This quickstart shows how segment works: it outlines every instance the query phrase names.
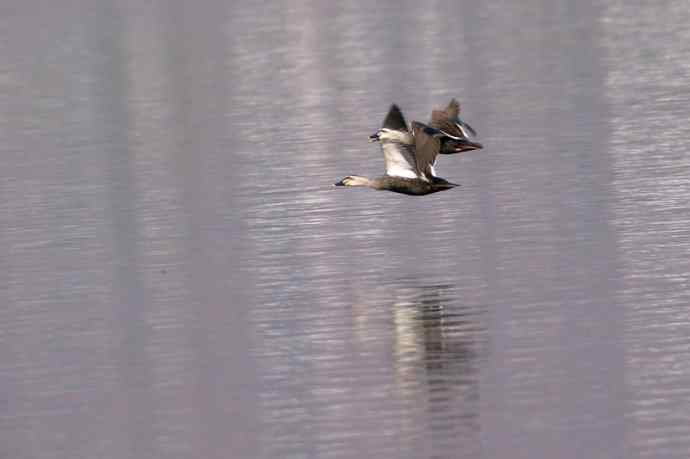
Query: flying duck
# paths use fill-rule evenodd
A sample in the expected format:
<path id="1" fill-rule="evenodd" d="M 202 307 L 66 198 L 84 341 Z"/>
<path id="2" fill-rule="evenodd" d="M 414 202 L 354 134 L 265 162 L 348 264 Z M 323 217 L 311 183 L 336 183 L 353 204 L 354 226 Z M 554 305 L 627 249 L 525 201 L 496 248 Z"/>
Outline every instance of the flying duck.
<path id="1" fill-rule="evenodd" d="M 411 195 L 425 195 L 452 188 L 458 185 L 436 176 L 433 167 L 436 157 L 444 142 L 453 141 L 461 145 L 470 141 L 465 138 L 455 137 L 419 122 L 412 122 L 411 129 L 408 129 L 404 116 L 397 105 L 393 104 L 384 120 L 382 128 L 369 137 L 371 142 L 379 141 L 384 155 L 385 169 L 385 175 L 372 179 L 360 176 L 348 176 L 337 182 L 334 186 L 366 187 Z"/>
<path id="2" fill-rule="evenodd" d="M 467 123 L 459 118 L 460 107 L 459 103 L 454 97 L 449 103 L 446 109 L 442 110 L 432 110 L 431 120 L 429 124 L 432 128 L 437 129 L 453 137 L 459 137 L 464 139 L 464 142 L 456 142 L 451 139 L 443 144 L 439 153 L 444 154 L 454 154 L 483 148 L 482 144 L 477 142 L 469 141 L 469 137 L 477 135 L 476 131 Z"/>

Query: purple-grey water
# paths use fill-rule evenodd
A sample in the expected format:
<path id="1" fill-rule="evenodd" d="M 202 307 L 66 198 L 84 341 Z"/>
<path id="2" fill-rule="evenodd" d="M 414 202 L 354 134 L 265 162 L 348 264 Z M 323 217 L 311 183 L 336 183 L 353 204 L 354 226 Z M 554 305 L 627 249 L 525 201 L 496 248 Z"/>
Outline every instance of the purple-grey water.
<path id="1" fill-rule="evenodd" d="M 31 2 L 0 5 L 0 458 L 363 458 L 688 459 L 690 440 L 690 6 L 687 1 L 631 2 L 621 0 L 454 2 L 83 1 Z M 463 187 L 420 198 L 370 190 L 333 188 L 332 183 L 349 174 L 374 176 L 384 171 L 380 147 L 366 141 L 395 101 L 409 118 L 424 121 L 452 97 L 458 97 L 485 150 L 439 159 L 439 174 Z"/>

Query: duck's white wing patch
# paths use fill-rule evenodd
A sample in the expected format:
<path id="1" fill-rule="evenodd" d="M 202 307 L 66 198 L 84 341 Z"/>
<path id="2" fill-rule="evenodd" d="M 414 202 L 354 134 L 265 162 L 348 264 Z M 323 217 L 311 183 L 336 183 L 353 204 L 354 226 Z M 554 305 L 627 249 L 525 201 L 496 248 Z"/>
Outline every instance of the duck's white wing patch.
<path id="1" fill-rule="evenodd" d="M 458 118 L 457 119 L 457 124 L 459 124 L 461 129 L 465 135 L 465 137 L 471 137 L 469 136 L 476 137 L 477 135 L 476 131 L 469 124 L 462 120 Z"/>
<path id="2" fill-rule="evenodd" d="M 382 142 L 382 148 L 384 156 L 386 175 L 393 176 L 402 177 L 415 179 L 419 177 L 416 168 L 416 163 L 414 157 L 414 145 L 408 145 L 395 142 Z"/>
<path id="3" fill-rule="evenodd" d="M 428 170 L 432 177 L 436 177 L 437 175 L 434 166 L 436 161 L 434 161 L 434 164 L 430 164 L 428 167 Z"/>
<path id="4" fill-rule="evenodd" d="M 462 134 L 465 138 L 469 138 L 472 135 L 470 131 L 467 129 L 465 124 L 463 123 L 456 123 L 457 128 L 462 132 Z"/>

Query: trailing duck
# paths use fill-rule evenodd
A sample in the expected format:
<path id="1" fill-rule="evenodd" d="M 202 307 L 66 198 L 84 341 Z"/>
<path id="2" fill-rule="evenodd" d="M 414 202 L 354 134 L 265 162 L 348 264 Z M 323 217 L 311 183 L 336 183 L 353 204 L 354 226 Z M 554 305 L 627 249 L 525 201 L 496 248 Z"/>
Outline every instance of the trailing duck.
<path id="1" fill-rule="evenodd" d="M 469 124 L 465 122 L 459 117 L 460 109 L 460 104 L 454 97 L 445 109 L 441 110 L 433 110 L 429 124 L 433 128 L 437 129 L 447 134 L 452 137 L 458 137 L 463 139 L 462 143 L 451 140 L 443 144 L 439 153 L 444 154 L 455 154 L 484 148 L 481 143 L 469 140 L 470 137 L 476 137 L 477 133 Z"/>

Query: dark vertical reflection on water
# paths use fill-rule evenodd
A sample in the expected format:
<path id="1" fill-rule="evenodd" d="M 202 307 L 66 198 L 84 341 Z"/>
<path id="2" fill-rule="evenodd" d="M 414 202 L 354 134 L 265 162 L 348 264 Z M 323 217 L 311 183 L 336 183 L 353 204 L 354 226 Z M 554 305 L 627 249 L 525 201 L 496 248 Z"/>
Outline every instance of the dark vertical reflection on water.
<path id="1" fill-rule="evenodd" d="M 239 392 L 247 382 L 246 376 L 238 374 L 230 378 L 231 384 L 224 383 L 234 372 L 233 367 L 252 368 L 235 350 L 247 347 L 246 334 L 240 329 L 226 338 L 220 326 L 224 321 L 243 323 L 245 311 L 234 307 L 230 316 L 223 312 L 228 308 L 229 292 L 233 292 L 232 299 L 237 304 L 246 304 L 247 300 L 239 285 L 243 285 L 241 273 L 234 273 L 230 266 L 233 259 L 243 259 L 237 248 L 241 246 L 242 225 L 232 214 L 238 207 L 232 182 L 223 187 L 219 186 L 226 178 L 226 170 L 218 165 L 229 164 L 227 145 L 232 145 L 233 133 L 228 131 L 228 114 L 232 112 L 231 86 L 216 77 L 228 74 L 232 64 L 227 61 L 224 47 L 229 11 L 226 5 L 214 2 L 203 8 L 196 8 L 184 2 L 176 2 L 155 12 L 160 18 L 161 42 L 165 44 L 162 66 L 170 78 L 167 90 L 170 103 L 172 147 L 173 186 L 181 192 L 176 197 L 182 207 L 184 217 L 185 243 L 181 249 L 184 260 L 184 281 L 190 291 L 185 313 L 188 330 L 184 347 L 189 349 L 188 361 L 178 371 L 191 373 L 189 382 L 182 381 L 174 399 L 183 394 L 189 400 L 179 407 L 196 421 L 190 423 L 176 414 L 170 422 L 181 427 L 191 425 L 196 427 L 185 432 L 188 437 L 178 438 L 179 448 L 187 454 L 209 457 L 227 457 L 225 450 L 213 446 L 229 441 L 238 455 L 249 455 L 253 442 L 249 432 L 253 423 L 251 415 L 251 400 L 228 399 L 222 394 Z M 245 418 L 234 421 L 229 429 L 223 420 L 227 414 L 240 407 L 249 414 Z M 228 273 L 227 278 L 210 277 L 207 272 Z M 226 231 L 237 235 L 228 245 Z M 222 207 L 212 203 L 224 202 Z"/>
<path id="2" fill-rule="evenodd" d="M 612 173 L 608 151 L 609 124 L 604 95 L 606 70 L 603 66 L 597 18 L 601 12 L 594 6 L 541 5 L 521 11 L 490 4 L 475 6 L 470 11 L 490 22 L 475 21 L 466 14 L 464 31 L 474 34 L 468 59 L 475 68 L 473 88 L 482 100 L 492 100 L 491 104 L 477 103 L 487 111 L 486 133 L 490 151 L 476 168 L 484 193 L 480 202 L 486 229 L 481 245 L 490 305 L 495 303 L 491 355 L 482 384 L 482 403 L 486 408 L 482 432 L 488 457 L 590 457 L 607 450 L 608 457 L 625 457 L 625 422 L 610 426 L 608 416 L 623 417 L 625 392 L 622 363 L 622 310 L 617 304 L 615 293 L 617 285 L 615 235 L 610 225 L 611 213 L 607 199 Z M 522 27 L 527 20 L 541 25 L 535 29 Z"/>
<path id="3" fill-rule="evenodd" d="M 458 305 L 456 288 L 448 285 L 414 287 L 408 300 L 396 304 L 395 313 L 396 331 L 399 331 L 400 345 L 396 347 L 399 359 L 397 370 L 401 375 L 410 374 L 410 380 L 420 381 L 427 393 L 427 410 L 424 435 L 431 445 L 428 457 L 441 457 L 448 451 L 459 450 L 469 457 L 478 456 L 481 450 L 480 437 L 478 360 L 481 356 L 485 338 L 481 314 L 481 309 Z"/>
<path id="4" fill-rule="evenodd" d="M 131 236 L 139 233 L 139 217 L 136 204 L 139 199 L 136 187 L 137 165 L 133 162 L 134 154 L 130 146 L 131 136 L 129 129 L 132 123 L 126 98 L 131 90 L 129 83 L 125 20 L 120 10 L 109 5 L 95 22 L 92 32 L 97 47 L 96 54 L 105 58 L 97 63 L 94 88 L 96 109 L 103 117 L 103 136 L 107 142 L 103 147 L 106 160 L 107 179 L 105 183 L 109 222 L 112 240 L 112 298 L 117 307 L 113 308 L 116 346 L 113 351 L 114 364 L 117 375 L 116 393 L 119 399 L 115 406 L 119 413 L 120 426 L 126 455 L 153 455 L 154 389 L 153 363 L 147 349 L 150 345 L 150 330 L 147 321 L 152 299 L 144 283 L 140 256 L 142 240 Z M 137 423 L 126 422 L 131 417 L 138 419 Z"/>

